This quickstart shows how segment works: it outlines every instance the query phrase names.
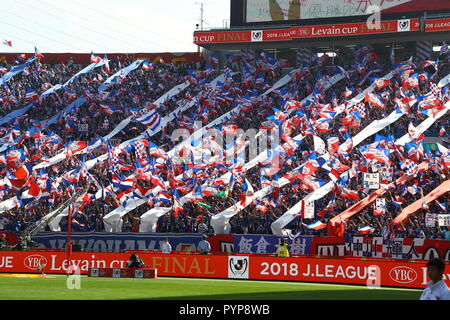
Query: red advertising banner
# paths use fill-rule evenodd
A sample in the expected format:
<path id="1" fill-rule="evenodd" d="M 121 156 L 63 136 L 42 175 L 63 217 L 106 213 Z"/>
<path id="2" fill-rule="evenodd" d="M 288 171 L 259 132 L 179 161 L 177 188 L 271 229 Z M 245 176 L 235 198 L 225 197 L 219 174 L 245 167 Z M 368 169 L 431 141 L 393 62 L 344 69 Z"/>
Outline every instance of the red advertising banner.
<path id="1" fill-rule="evenodd" d="M 176 255 L 162 254 L 139 254 L 139 258 L 143 259 L 148 268 L 154 268 L 158 269 L 158 276 L 202 277 L 213 278 L 227 278 L 227 256 L 201 255 L 187 255 L 180 254 Z M 38 273 L 37 268 L 45 263 L 44 273 L 59 273 L 64 274 L 69 266 L 66 253 L 64 252 L 34 252 L 0 251 L 0 272 L 29 273 Z M 81 274 L 87 274 L 89 268 L 125 268 L 130 255 L 129 253 L 96 253 L 74 252 L 71 257 L 72 264 L 80 269 Z"/>
<path id="2" fill-rule="evenodd" d="M 285 258 L 269 256 L 249 255 L 207 255 L 139 254 L 149 268 L 156 268 L 159 276 L 243 279 L 261 279 L 265 280 L 334 283 L 420 288 L 425 288 L 428 281 L 426 270 L 426 261 L 409 261 L 378 259 L 370 259 L 342 258 L 338 259 L 324 258 Z M 68 260 L 65 252 L 32 252 L 0 251 L 0 272 L 11 273 L 38 273 L 37 268 L 45 264 L 44 272 L 50 274 L 55 273 L 64 274 L 69 266 Z M 72 265 L 80 269 L 81 274 L 87 274 L 89 269 L 96 268 L 100 269 L 107 268 L 117 269 L 125 268 L 130 255 L 126 253 L 95 253 L 75 252 L 72 257 Z M 450 285 L 450 265 L 447 261 L 446 272 L 443 279 Z"/>
<path id="3" fill-rule="evenodd" d="M 264 30 L 263 33 L 263 41 L 284 41 L 291 40 L 295 36 L 296 30 L 292 28 L 288 29 L 280 29 Z"/>
<path id="4" fill-rule="evenodd" d="M 310 38 L 323 37 L 346 36 L 386 33 L 407 32 L 420 30 L 420 21 L 417 17 L 413 19 L 408 19 L 381 21 L 380 25 L 371 29 L 367 22 L 346 24 L 337 24 L 310 26 L 298 26 L 282 29 L 254 30 L 216 32 L 212 31 L 194 32 L 194 44 L 228 43 L 271 41 L 288 41 L 297 38 Z"/>
<path id="5" fill-rule="evenodd" d="M 428 32 L 445 31 L 449 31 L 450 29 L 450 18 L 445 18 L 441 19 L 430 19 L 426 21 L 425 26 L 425 31 Z"/>
<path id="6" fill-rule="evenodd" d="M 370 285 L 419 288 L 425 288 L 428 281 L 426 270 L 426 262 L 411 262 L 376 260 L 329 259 L 301 258 L 257 257 L 250 257 L 249 266 L 249 279 L 280 280 L 308 282 L 336 283 Z M 447 285 L 450 285 L 450 264 L 447 263 L 445 278 Z"/>
<path id="7" fill-rule="evenodd" d="M 363 23 L 341 24 L 335 24 L 315 26 L 309 26 L 293 27 L 295 30 L 295 36 L 293 37 L 300 38 L 325 37 L 340 36 L 363 35 L 371 34 L 386 33 L 400 32 L 419 31 L 420 27 L 419 18 L 411 19 L 385 21 L 381 21 L 380 25 L 375 28 L 370 29 L 368 23 L 364 22 Z"/>
<path id="8" fill-rule="evenodd" d="M 248 30 L 243 31 L 236 31 L 214 32 L 194 32 L 194 43 L 197 44 L 220 43 L 229 43 L 246 42 L 250 42 L 251 40 L 252 31 Z"/>

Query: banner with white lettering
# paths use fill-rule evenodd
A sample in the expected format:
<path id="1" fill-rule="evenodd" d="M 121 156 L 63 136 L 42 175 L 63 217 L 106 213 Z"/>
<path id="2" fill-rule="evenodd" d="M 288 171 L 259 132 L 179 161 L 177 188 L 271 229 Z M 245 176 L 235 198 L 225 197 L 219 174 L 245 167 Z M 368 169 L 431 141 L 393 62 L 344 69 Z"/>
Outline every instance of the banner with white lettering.
<path id="1" fill-rule="evenodd" d="M 267 235 L 245 234 L 247 235 L 234 235 L 234 251 L 237 253 L 248 253 L 269 254 L 273 254 L 277 253 L 277 246 L 282 238 L 281 236 Z M 286 238 L 289 248 L 290 255 L 305 255 L 310 254 L 310 250 L 313 236 L 291 236 Z"/>
<path id="2" fill-rule="evenodd" d="M 427 213 L 425 216 L 425 223 L 426 227 L 433 227 L 433 229 L 436 225 L 436 223 L 437 215 L 435 214 Z"/>
<path id="3" fill-rule="evenodd" d="M 386 199 L 384 198 L 378 198 L 377 200 L 376 198 L 375 206 L 376 210 L 380 211 L 380 212 L 384 211 L 384 210 L 386 207 Z"/>
<path id="4" fill-rule="evenodd" d="M 75 245 L 76 241 L 80 244 L 82 251 L 89 252 L 117 252 L 125 250 L 160 250 L 160 245 L 166 236 L 168 238 L 173 250 L 176 251 L 195 251 L 199 243 L 202 239 L 202 235 L 198 234 L 167 234 L 161 233 L 157 234 L 131 233 L 97 233 L 71 233 L 71 243 Z M 63 232 L 53 232 L 49 233 L 39 233 L 31 239 L 41 247 L 51 249 L 62 249 L 66 248 L 67 237 L 67 233 Z"/>
<path id="5" fill-rule="evenodd" d="M 315 208 L 314 201 L 309 201 L 303 200 L 303 215 L 305 219 L 314 219 L 315 213 Z"/>
<path id="6" fill-rule="evenodd" d="M 439 214 L 438 217 L 438 225 L 441 226 L 450 226 L 450 214 Z"/>
<path id="7" fill-rule="evenodd" d="M 364 173 L 364 186 L 365 188 L 374 189 L 378 190 L 380 187 L 379 180 L 380 182 L 380 174 L 378 173 Z"/>

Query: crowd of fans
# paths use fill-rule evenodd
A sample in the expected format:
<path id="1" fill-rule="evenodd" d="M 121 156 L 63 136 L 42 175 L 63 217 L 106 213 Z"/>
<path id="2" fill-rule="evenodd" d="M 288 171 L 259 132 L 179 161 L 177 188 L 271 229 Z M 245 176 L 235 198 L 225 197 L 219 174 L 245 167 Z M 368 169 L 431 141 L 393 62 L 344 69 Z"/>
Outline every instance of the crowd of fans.
<path id="1" fill-rule="evenodd" d="M 301 213 L 286 226 L 294 234 L 326 235 L 328 229 L 314 230 L 306 226 L 318 220 L 325 223 L 373 191 L 363 185 L 363 172 L 390 172 L 385 179 L 390 183 L 406 173 L 399 163 L 409 158 L 418 164 L 424 161 L 434 165 L 407 181 L 405 185 L 389 189 L 385 196 L 386 206 L 384 214 L 374 215 L 374 206 L 370 205 L 346 222 L 346 233 L 356 235 L 362 226 L 374 226 L 374 235 L 406 237 L 448 238 L 445 228 L 425 226 L 426 213 L 444 213 L 450 206 L 449 196 L 445 195 L 424 207 L 405 224 L 394 228 L 391 223 L 403 208 L 427 194 L 449 178 L 450 169 L 443 164 L 440 152 L 421 149 L 423 137 L 415 137 L 412 141 L 420 150 L 411 157 L 409 146 L 395 150 L 393 141 L 408 133 L 408 128 L 415 127 L 448 101 L 446 86 L 438 91 L 434 86 L 450 72 L 450 65 L 444 55 L 438 65 L 427 64 L 415 58 L 395 65 L 383 61 L 369 48 L 361 46 L 355 50 L 355 58 L 337 67 L 325 57 L 291 73 L 291 80 L 287 85 L 264 95 L 284 74 L 284 61 L 277 61 L 263 54 L 254 57 L 247 52 L 229 56 L 228 67 L 222 70 L 203 61 L 197 64 L 153 64 L 150 70 L 137 69 L 107 88 L 106 93 L 98 93 L 98 88 L 109 75 L 102 68 L 82 76 L 63 89 L 36 101 L 26 114 L 1 125 L 0 137 L 11 135 L 19 144 L 16 148 L 25 151 L 26 162 L 34 166 L 49 159 L 67 148 L 74 141 L 84 141 L 89 145 L 105 136 L 138 108 L 144 114 L 156 110 L 162 120 L 179 108 L 193 101 L 193 106 L 177 114 L 174 119 L 146 138 L 143 151 L 136 146 L 118 147 L 120 143 L 137 137 L 148 128 L 136 117 L 110 141 L 103 140 L 99 147 L 87 154 L 69 154 L 65 160 L 32 173 L 34 180 L 50 194 L 26 203 L 21 198 L 31 184 L 24 185 L 22 190 L 5 186 L 0 192 L 0 202 L 18 197 L 17 206 L 0 212 L 0 230 L 19 232 L 35 225 L 45 216 L 71 197 L 78 187 L 88 185 L 88 193 L 77 204 L 72 223 L 73 231 L 106 231 L 103 218 L 119 206 L 125 206 L 135 193 L 113 185 L 115 176 L 122 180 L 128 177 L 133 181 L 133 191 L 159 188 L 158 180 L 170 182 L 161 192 L 146 194 L 146 203 L 126 212 L 122 217 L 122 232 L 138 232 L 142 215 L 156 207 L 171 208 L 170 212 L 159 217 L 156 232 L 191 232 L 212 233 L 211 217 L 252 196 L 251 190 L 258 191 L 269 185 L 273 187 L 267 194 L 241 209 L 230 219 L 231 233 L 247 233 L 270 234 L 272 223 L 312 191 L 302 179 L 303 168 L 322 156 L 315 150 L 314 135 L 326 142 L 329 137 L 337 137 L 341 145 L 376 120 L 380 120 L 399 109 L 404 115 L 398 120 L 353 149 L 332 154 L 326 164 L 342 173 L 349 169 L 354 175 L 337 183 L 333 190 L 315 203 L 316 218 L 305 219 Z M 193 134 L 196 120 L 204 126 L 232 110 L 232 114 L 215 128 L 224 129 L 234 126 L 245 131 L 278 123 L 282 130 L 280 168 L 268 174 L 275 162 L 273 157 L 242 171 L 242 165 L 250 160 L 247 151 L 245 163 L 223 163 L 211 161 L 209 166 L 194 165 L 190 159 L 200 150 L 191 145 L 177 148 L 181 140 L 171 138 L 175 130 L 182 128 Z M 31 88 L 39 95 L 52 86 L 66 81 L 84 67 L 70 62 L 64 65 L 31 64 L 27 71 L 16 76 L 0 89 L 3 99 L 0 117 L 29 104 L 25 89 Z M 381 98 L 382 107 L 366 99 L 357 104 L 359 110 L 357 115 L 347 102 L 372 84 L 372 78 L 379 78 L 396 70 L 387 85 L 372 91 Z M 366 159 L 359 147 L 377 143 L 390 150 L 389 164 Z M 76 169 L 83 169 L 86 162 L 105 154 L 109 155 L 78 176 L 76 182 L 69 182 L 66 172 Z M 157 106 L 152 103 L 173 87 L 186 81 L 190 83 L 186 89 Z M 417 102 L 408 107 L 408 101 L 431 93 L 440 103 L 434 108 L 425 108 Z M 33 136 L 27 136 L 27 130 L 59 113 L 58 121 Z M 203 185 L 207 185 L 202 194 L 180 205 L 174 194 L 175 189 L 180 199 Z M 4 152 L 0 174 L 7 182 L 12 170 L 7 161 L 10 149 Z M 316 178 L 328 183 L 330 170 L 318 165 L 312 174 Z M 204 139 L 203 156 L 220 155 L 220 149 L 211 147 L 212 139 Z M 443 116 L 427 132 L 435 135 L 443 128 L 448 127 L 448 116 Z M 132 62 L 131 58 L 125 61 L 110 60 L 111 75 Z M 88 101 L 67 114 L 61 110 L 81 96 Z M 417 86 L 405 87 L 405 82 L 415 73 L 428 76 L 419 78 Z M 326 89 L 325 85 L 333 75 L 345 74 L 344 79 Z M 234 179 L 214 186 L 220 176 L 231 171 Z M 357 198 L 342 197 L 342 190 L 357 191 Z M 227 76 L 214 88 L 210 82 L 222 73 Z M 312 101 L 297 104 L 292 113 L 290 106 L 312 95 Z M 288 184 L 278 188 L 278 180 L 284 177 L 290 179 Z M 113 114 L 106 113 L 101 105 L 115 106 Z M 304 139 L 293 147 L 291 138 L 302 135 Z M 60 221 L 61 230 L 67 230 L 67 218 Z M 330 115 L 330 121 L 323 123 L 324 114 Z M 175 154 L 167 160 L 167 155 L 173 148 Z M 238 137 L 235 146 L 245 142 Z M 102 197 L 94 197 L 100 189 Z M 274 117 L 274 107 L 280 110 Z M 180 163 L 180 158 L 187 159 L 186 163 Z"/>

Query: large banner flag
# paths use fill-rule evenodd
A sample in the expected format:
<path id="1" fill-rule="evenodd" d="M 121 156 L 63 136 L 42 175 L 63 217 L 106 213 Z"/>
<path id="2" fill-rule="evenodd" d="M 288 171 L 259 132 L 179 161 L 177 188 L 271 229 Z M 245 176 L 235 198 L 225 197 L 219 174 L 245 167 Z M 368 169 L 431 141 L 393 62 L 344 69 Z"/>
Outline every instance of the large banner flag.
<path id="1" fill-rule="evenodd" d="M 395 225 L 398 225 L 405 221 L 408 217 L 417 211 L 423 208 L 423 203 L 427 204 L 437 199 L 441 196 L 450 191 L 450 180 L 447 180 L 440 185 L 432 191 L 423 197 L 413 203 L 401 211 L 403 212 L 396 216 L 392 223 Z"/>
<path id="2" fill-rule="evenodd" d="M 34 56 L 30 58 L 23 64 L 12 67 L 10 71 L 5 74 L 1 79 L 0 77 L 0 85 L 5 85 L 7 81 L 8 81 L 14 76 L 23 72 L 30 64 L 34 62 L 37 58 L 38 57 Z"/>
<path id="3" fill-rule="evenodd" d="M 137 69 L 141 66 L 144 61 L 145 60 L 137 60 L 133 62 L 133 63 L 126 67 L 121 69 L 111 76 L 99 87 L 98 92 L 100 93 L 106 90 L 111 84 L 115 82 L 118 77 L 123 77 L 127 76 L 130 72 Z"/>

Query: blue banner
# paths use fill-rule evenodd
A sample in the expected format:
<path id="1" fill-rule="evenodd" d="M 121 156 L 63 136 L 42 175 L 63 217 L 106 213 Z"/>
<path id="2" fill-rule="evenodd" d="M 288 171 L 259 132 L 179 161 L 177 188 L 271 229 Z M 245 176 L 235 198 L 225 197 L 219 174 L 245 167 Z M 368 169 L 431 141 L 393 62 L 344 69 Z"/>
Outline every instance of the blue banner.
<path id="1" fill-rule="evenodd" d="M 125 76 L 132 71 L 138 68 L 143 62 L 143 60 L 137 60 L 128 66 L 120 70 L 110 77 L 102 84 L 98 90 L 99 92 L 100 93 L 106 90 L 107 86 L 114 82 L 117 77 L 121 76 Z"/>
<path id="2" fill-rule="evenodd" d="M 313 236 L 293 236 L 287 237 L 272 235 L 264 235 L 246 234 L 244 235 L 234 235 L 234 252 L 239 253 L 247 253 L 270 254 L 277 254 L 277 246 L 282 238 L 286 239 L 289 246 L 289 251 L 291 255 L 309 255 Z"/>
<path id="3" fill-rule="evenodd" d="M 160 250 L 160 245 L 164 238 L 168 236 L 173 251 L 195 251 L 202 238 L 202 234 L 167 234 L 161 233 L 155 234 L 133 233 L 94 233 L 72 233 L 71 238 L 71 243 L 74 244 L 78 241 L 83 251 L 88 252 L 120 252 L 126 250 Z M 65 249 L 67 241 L 67 232 L 50 232 L 48 233 L 39 233 L 31 239 L 41 247 L 51 249 Z"/>
<path id="4" fill-rule="evenodd" d="M 3 124 L 13 120 L 16 118 L 21 116 L 27 112 L 35 103 L 30 103 L 30 104 L 20 109 L 14 111 L 0 119 L 0 125 L 4 125 Z"/>
<path id="5" fill-rule="evenodd" d="M 80 71 L 71 78 L 65 83 L 61 86 L 65 87 L 82 75 L 85 74 L 89 73 L 96 68 L 101 66 L 105 65 L 106 62 L 103 58 L 101 61 L 97 63 L 93 63 L 88 66 Z"/>
<path id="6" fill-rule="evenodd" d="M 10 71 L 5 74 L 1 79 L 0 77 L 0 85 L 3 85 L 8 81 L 14 76 L 23 72 L 25 68 L 37 59 L 36 56 L 34 56 L 30 58 L 23 64 L 12 67 Z"/>

